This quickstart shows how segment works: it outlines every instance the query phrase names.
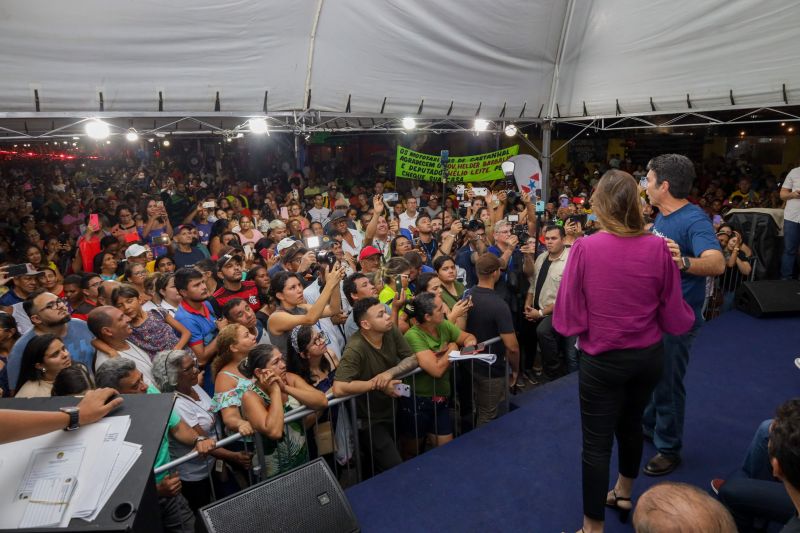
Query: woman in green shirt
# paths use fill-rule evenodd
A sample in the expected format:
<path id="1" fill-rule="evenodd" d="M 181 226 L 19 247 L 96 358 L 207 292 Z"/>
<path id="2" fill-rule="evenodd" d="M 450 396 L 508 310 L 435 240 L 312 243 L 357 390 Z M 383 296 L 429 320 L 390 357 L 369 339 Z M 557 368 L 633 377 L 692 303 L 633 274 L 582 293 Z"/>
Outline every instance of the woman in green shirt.
<path id="1" fill-rule="evenodd" d="M 456 265 L 453 258 L 449 256 L 439 256 L 433 262 L 433 267 L 437 274 L 442 286 L 441 298 L 448 308 L 452 310 L 454 306 L 461 298 L 465 291 L 464 285 L 456 279 L 457 272 Z"/>
<path id="2" fill-rule="evenodd" d="M 411 267 L 407 260 L 401 257 L 392 257 L 379 271 L 383 286 L 379 293 L 378 298 L 381 303 L 391 306 L 398 298 L 398 294 L 400 294 L 399 301 L 410 300 L 413 296 L 411 292 L 408 288 L 410 282 L 409 273 Z M 406 332 L 409 327 L 406 315 L 402 310 L 397 315 L 398 319 L 396 323 L 402 333 Z M 401 292 L 397 291 L 399 280 Z"/>
<path id="3" fill-rule="evenodd" d="M 401 451 L 405 458 L 416 456 L 423 445 L 422 438 L 427 435 L 430 447 L 440 446 L 453 439 L 452 424 L 449 412 L 448 404 L 451 393 L 449 372 L 450 368 L 448 354 L 464 346 L 477 344 L 476 338 L 445 319 L 443 307 L 435 295 L 426 292 L 418 295 L 405 309 L 416 320 L 416 324 L 407 331 L 404 336 L 410 347 L 416 354 L 419 365 L 424 372 L 406 378 L 406 382 L 412 386 L 412 396 L 408 398 L 402 397 L 400 403 Z"/>
<path id="4" fill-rule="evenodd" d="M 467 317 L 468 312 L 471 307 L 471 300 L 467 298 L 459 300 L 450 308 L 444 301 L 445 296 L 442 282 L 435 272 L 429 272 L 420 274 L 417 279 L 417 295 L 427 292 L 433 294 L 436 298 L 436 303 L 441 306 L 445 319 L 460 328 L 465 328 Z"/>
<path id="5" fill-rule="evenodd" d="M 308 449 L 302 420 L 285 423 L 284 413 L 298 408 L 302 405 L 315 410 L 325 409 L 328 403 L 325 394 L 309 385 L 303 378 L 295 374 L 287 372 L 285 359 L 277 348 L 268 344 L 261 344 L 252 349 L 239 366 L 239 371 L 253 382 L 242 398 L 242 413 L 255 429 L 267 438 L 265 442 L 265 462 L 264 466 L 267 479 L 303 464 L 309 460 Z"/>

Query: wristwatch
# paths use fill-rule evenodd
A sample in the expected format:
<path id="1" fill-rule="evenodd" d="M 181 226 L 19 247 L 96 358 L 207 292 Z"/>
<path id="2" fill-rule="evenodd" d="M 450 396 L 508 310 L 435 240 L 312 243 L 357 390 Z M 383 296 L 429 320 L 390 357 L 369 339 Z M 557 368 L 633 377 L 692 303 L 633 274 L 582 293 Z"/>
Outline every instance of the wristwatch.
<path id="1" fill-rule="evenodd" d="M 69 422 L 67 426 L 63 428 L 66 431 L 72 431 L 77 429 L 80 427 L 79 422 L 79 407 L 62 407 L 58 410 L 69 415 Z"/>
<path id="2" fill-rule="evenodd" d="M 690 268 L 691 264 L 688 257 L 684 256 L 681 258 L 682 264 L 679 271 L 684 272 L 685 272 Z"/>
<path id="3" fill-rule="evenodd" d="M 197 444 L 197 443 L 205 440 L 209 440 L 207 436 L 199 435 L 195 438 L 195 444 Z"/>

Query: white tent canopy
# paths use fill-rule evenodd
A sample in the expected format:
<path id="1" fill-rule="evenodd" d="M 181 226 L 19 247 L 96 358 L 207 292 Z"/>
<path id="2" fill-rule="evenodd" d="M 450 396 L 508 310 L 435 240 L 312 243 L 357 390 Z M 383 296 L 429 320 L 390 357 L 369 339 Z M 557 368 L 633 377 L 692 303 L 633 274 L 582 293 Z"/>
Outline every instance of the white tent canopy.
<path id="1" fill-rule="evenodd" d="M 344 114 L 349 98 L 352 117 L 417 115 L 430 118 L 455 117 L 517 118 L 524 109 L 524 117 L 565 118 L 587 115 L 652 114 L 651 99 L 657 113 L 687 111 L 687 94 L 694 111 L 721 109 L 734 105 L 779 106 L 800 101 L 800 56 L 796 38 L 800 22 L 800 3 L 796 0 L 470 0 L 313 0 L 285 1 L 203 0 L 109 2 L 101 0 L 7 0 L 0 5 L 0 118 L 100 115 L 100 92 L 105 116 L 159 116 L 159 92 L 163 100 L 163 114 L 212 117 L 218 92 L 221 115 L 251 116 L 268 113 L 315 111 Z"/>

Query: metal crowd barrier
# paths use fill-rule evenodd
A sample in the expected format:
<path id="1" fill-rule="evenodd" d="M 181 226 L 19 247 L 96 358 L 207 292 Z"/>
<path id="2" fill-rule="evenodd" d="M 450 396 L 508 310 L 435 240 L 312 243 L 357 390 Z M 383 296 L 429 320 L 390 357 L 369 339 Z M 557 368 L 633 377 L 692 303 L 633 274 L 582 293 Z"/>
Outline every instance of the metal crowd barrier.
<path id="1" fill-rule="evenodd" d="M 736 266 L 733 270 L 733 274 L 729 276 L 724 275 L 711 278 L 710 284 L 704 316 L 706 320 L 710 320 L 719 316 L 724 312 L 733 309 L 734 297 L 737 290 L 744 281 L 754 281 L 758 262 L 757 256 L 754 254 L 747 259 L 750 266 L 750 273 L 745 276 Z"/>
<path id="2" fill-rule="evenodd" d="M 369 405 L 369 393 L 365 393 L 367 404 L 366 432 L 369 442 L 361 443 L 359 439 L 359 422 L 356 400 L 364 394 L 334 397 L 328 392 L 328 405 L 324 410 L 316 411 L 303 406 L 285 413 L 284 426 L 313 414 L 317 415 L 314 421 L 314 435 L 318 434 L 321 417 L 333 421 L 332 409 L 337 408 L 339 420 L 345 416 L 352 432 L 352 450 L 349 447 L 351 440 L 347 440 L 346 449 L 340 451 L 349 459 L 342 465 L 336 458 L 336 452 L 329 462 L 335 475 L 346 484 L 352 484 L 354 475 L 357 482 L 364 478 L 361 449 L 363 443 L 369 447 L 370 473 L 375 473 L 374 455 L 372 448 L 372 414 Z M 476 371 L 476 361 L 472 360 L 450 362 L 452 385 L 448 409 L 455 412 L 452 427 L 454 438 L 464 433 L 462 409 L 470 407 L 469 426 L 476 427 L 478 411 L 475 384 Z M 265 457 L 262 436 L 257 432 L 252 436 L 255 446 L 255 453 L 251 473 L 257 483 L 264 474 Z M 504 359 L 505 363 L 502 406 L 498 402 L 496 417 L 508 412 L 510 406 L 509 375 L 508 359 Z M 469 386 L 467 398 L 471 405 L 463 407 L 459 393 L 459 369 L 462 365 L 469 365 L 470 382 L 460 384 Z M 184 463 L 200 457 L 195 450 L 155 469 L 156 474 L 172 470 Z M 416 395 L 412 395 L 415 455 L 420 453 L 419 417 Z M 393 401 L 393 441 L 402 457 L 404 449 L 400 447 L 397 432 L 397 411 L 398 401 Z M 217 441 L 215 449 L 231 444 L 244 438 L 239 432 Z M 416 390 L 416 376 L 423 369 L 417 368 L 397 378 L 402 380 L 411 377 L 412 390 Z M 483 342 L 485 353 L 492 353 L 491 346 L 500 341 L 499 336 Z M 312 439 L 304 422 L 302 426 L 308 450 Z M 438 427 L 438 416 L 434 407 L 434 428 Z M 335 443 L 335 426 L 331 423 L 332 436 Z M 490 374 L 492 366 L 481 363 L 486 369 Z M 433 396 L 436 396 L 436 381 L 434 380 Z"/>

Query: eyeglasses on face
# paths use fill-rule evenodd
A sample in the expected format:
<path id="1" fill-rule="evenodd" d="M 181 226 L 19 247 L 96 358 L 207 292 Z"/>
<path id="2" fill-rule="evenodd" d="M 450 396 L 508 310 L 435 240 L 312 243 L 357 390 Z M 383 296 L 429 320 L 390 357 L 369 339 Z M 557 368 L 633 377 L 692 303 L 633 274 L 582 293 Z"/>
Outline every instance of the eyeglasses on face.
<path id="1" fill-rule="evenodd" d="M 43 306 L 42 305 L 42 310 L 51 310 L 56 309 L 56 308 L 61 306 L 66 307 L 67 305 L 67 301 L 59 298 L 50 302 L 49 302 Z"/>

